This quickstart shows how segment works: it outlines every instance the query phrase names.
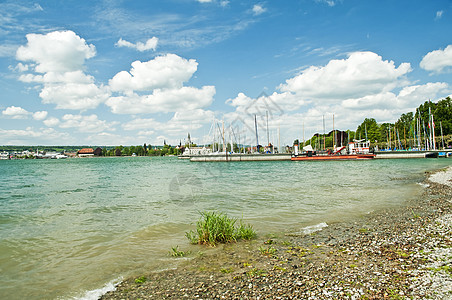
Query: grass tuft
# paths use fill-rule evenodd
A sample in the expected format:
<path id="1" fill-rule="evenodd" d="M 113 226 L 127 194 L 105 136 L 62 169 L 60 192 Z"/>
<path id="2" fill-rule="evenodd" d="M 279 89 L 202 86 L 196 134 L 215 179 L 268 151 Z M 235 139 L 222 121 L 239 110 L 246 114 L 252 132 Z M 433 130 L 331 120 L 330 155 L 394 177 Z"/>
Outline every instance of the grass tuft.
<path id="1" fill-rule="evenodd" d="M 169 251 L 170 256 L 177 257 L 183 257 L 190 253 L 188 252 L 181 251 L 177 248 L 180 246 L 175 246 L 177 247 L 172 247 L 170 253 Z"/>
<path id="2" fill-rule="evenodd" d="M 251 225 L 247 224 L 243 224 L 242 220 L 240 220 L 240 224 L 236 227 L 237 219 L 228 217 L 228 216 L 222 213 L 214 212 L 201 212 L 201 217 L 197 223 L 196 231 L 186 232 L 186 237 L 194 244 L 205 244 L 214 246 L 219 243 L 227 243 L 234 242 L 240 239 L 250 240 L 257 235 Z"/>

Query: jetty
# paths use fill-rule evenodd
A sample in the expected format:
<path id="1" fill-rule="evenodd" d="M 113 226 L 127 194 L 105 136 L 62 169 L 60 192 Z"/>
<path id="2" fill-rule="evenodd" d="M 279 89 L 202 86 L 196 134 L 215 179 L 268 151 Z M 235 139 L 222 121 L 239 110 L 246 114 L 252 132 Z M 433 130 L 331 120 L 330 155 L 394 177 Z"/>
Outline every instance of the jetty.
<path id="1" fill-rule="evenodd" d="M 241 154 L 237 153 L 229 154 L 219 153 L 221 154 L 200 155 L 192 156 L 188 159 L 193 162 L 220 162 L 243 161 L 291 161 L 291 153 L 283 153 L 253 154 Z"/>

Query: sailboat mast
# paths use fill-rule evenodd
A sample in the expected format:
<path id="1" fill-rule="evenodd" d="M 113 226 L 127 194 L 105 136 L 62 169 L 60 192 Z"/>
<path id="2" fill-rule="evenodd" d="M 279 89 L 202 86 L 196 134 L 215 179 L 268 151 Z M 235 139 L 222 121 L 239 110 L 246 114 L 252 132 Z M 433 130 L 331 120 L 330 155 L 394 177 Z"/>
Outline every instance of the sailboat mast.
<path id="1" fill-rule="evenodd" d="M 268 111 L 266 111 L 266 122 L 267 138 L 267 146 L 268 148 L 270 144 L 269 141 L 269 136 L 268 121 Z"/>
<path id="2" fill-rule="evenodd" d="M 256 142 L 256 149 L 259 153 L 259 149 L 258 146 L 259 148 L 258 135 L 258 131 L 257 122 L 257 118 L 255 114 L 255 126 Z"/>
<path id="3" fill-rule="evenodd" d="M 323 117 L 323 140 L 324 138 L 323 150 L 325 150 L 325 125 L 324 114 Z"/>
<path id="4" fill-rule="evenodd" d="M 222 125 L 222 131 L 223 147 L 223 152 L 225 152 L 226 154 L 227 151 L 225 143 L 225 135 L 224 124 L 224 120 L 223 118 Z"/>
<path id="5" fill-rule="evenodd" d="M 333 115 L 333 151 L 335 151 L 336 143 L 336 136 L 335 132 L 334 119 L 334 113 Z"/>

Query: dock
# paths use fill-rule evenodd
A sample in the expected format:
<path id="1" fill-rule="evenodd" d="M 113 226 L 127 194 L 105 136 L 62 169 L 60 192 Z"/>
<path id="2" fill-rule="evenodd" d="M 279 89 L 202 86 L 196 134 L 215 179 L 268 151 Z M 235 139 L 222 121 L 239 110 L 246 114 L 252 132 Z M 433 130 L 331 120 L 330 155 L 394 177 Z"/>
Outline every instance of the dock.
<path id="1" fill-rule="evenodd" d="M 203 155 L 191 156 L 189 161 L 196 162 L 223 162 L 246 161 L 291 161 L 291 153 L 278 153 L 276 154 L 219 154 Z"/>

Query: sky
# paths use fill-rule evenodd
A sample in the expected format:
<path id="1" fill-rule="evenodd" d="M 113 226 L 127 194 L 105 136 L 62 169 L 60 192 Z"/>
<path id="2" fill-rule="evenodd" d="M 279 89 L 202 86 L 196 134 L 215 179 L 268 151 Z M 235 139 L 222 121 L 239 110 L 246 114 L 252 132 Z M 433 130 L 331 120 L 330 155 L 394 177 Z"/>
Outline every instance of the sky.
<path id="1" fill-rule="evenodd" d="M 397 121 L 401 114 L 414 111 L 421 103 L 430 100 L 435 102 L 452 94 L 452 0 L 423 1 L 409 0 L 294 0 L 272 1 L 211 0 L 59 1 L 55 0 L 37 1 L 7 0 L 0 3 L 0 145 L 85 145 L 110 146 L 179 144 L 185 142 L 189 133 L 193 141 L 199 144 L 210 143 L 225 129 L 225 140 L 250 144 L 256 144 L 255 123 L 258 128 L 259 144 L 289 145 L 296 139 L 307 139 L 317 132 L 354 129 L 366 118 L 373 118 L 380 123 Z"/>

